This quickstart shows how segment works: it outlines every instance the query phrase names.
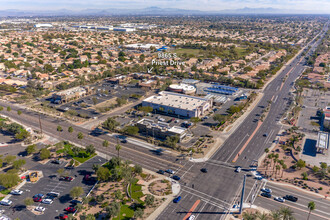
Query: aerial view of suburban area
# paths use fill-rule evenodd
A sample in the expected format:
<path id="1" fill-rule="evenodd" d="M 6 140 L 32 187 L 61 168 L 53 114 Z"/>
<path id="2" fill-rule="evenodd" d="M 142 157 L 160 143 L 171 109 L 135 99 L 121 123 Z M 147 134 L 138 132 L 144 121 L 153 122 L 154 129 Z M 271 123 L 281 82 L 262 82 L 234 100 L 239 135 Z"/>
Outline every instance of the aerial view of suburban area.
<path id="1" fill-rule="evenodd" d="M 47 220 L 56 219 L 79 220 L 262 220 L 330 220 L 330 13 L 330 2 L 320 0 L 266 1 L 211 1 L 151 1 L 83 0 L 15 1 L 3 0 L 0 7 L 0 220 Z"/>

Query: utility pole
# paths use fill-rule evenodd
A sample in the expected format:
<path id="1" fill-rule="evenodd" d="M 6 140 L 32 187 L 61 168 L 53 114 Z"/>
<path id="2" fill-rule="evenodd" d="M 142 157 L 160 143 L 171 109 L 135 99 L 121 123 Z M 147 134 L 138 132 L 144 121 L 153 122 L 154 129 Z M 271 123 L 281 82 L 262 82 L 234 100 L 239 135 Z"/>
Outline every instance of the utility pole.
<path id="1" fill-rule="evenodd" d="M 43 134 L 41 122 L 41 116 L 39 112 L 39 123 L 41 134 L 42 135 Z"/>
<path id="2" fill-rule="evenodd" d="M 239 214 L 243 213 L 242 212 L 243 204 L 244 196 L 245 186 L 246 178 L 246 174 L 244 175 L 243 184 L 241 196 L 241 199 L 239 209 Z"/>

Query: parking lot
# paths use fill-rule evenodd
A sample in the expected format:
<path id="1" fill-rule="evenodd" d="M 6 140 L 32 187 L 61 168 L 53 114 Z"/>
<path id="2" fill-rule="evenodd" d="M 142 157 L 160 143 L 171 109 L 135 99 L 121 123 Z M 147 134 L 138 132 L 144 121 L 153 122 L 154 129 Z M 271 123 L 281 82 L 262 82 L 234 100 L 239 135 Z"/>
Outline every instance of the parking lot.
<path id="1" fill-rule="evenodd" d="M 318 90 L 306 89 L 303 94 L 304 94 L 303 108 L 302 109 L 299 118 L 298 122 L 298 126 L 304 129 L 305 133 L 306 132 L 314 133 L 321 129 L 320 125 L 316 126 L 316 125 L 320 123 L 320 118 L 317 114 L 318 109 L 322 109 L 329 105 L 330 101 L 330 92 L 326 92 Z"/>
<path id="2" fill-rule="evenodd" d="M 81 186 L 84 190 L 83 197 L 88 193 L 95 183 L 95 181 L 86 182 L 82 180 L 86 174 L 90 174 L 93 172 L 92 168 L 93 164 L 97 164 L 101 165 L 107 161 L 100 157 L 96 156 L 77 167 L 73 169 L 65 169 L 73 179 L 71 182 L 64 181 L 60 181 L 56 174 L 58 169 L 65 167 L 66 163 L 56 164 L 48 162 L 44 165 L 38 164 L 30 170 L 38 170 L 43 172 L 43 176 L 38 182 L 34 183 L 27 182 L 27 183 L 19 189 L 23 191 L 22 195 L 13 195 L 8 199 L 14 202 L 9 206 L 3 206 L 0 208 L 5 210 L 4 214 L 13 219 L 18 218 L 23 220 L 36 219 L 57 219 L 60 213 L 65 213 L 64 209 L 72 204 L 70 202 L 72 199 L 69 194 L 71 189 L 76 186 Z M 41 215 L 36 215 L 26 209 L 24 203 L 24 199 L 31 198 L 36 194 L 40 193 L 45 195 L 49 192 L 55 192 L 60 193 L 59 197 L 54 199 L 53 204 L 46 204 L 38 202 L 34 202 L 36 206 L 46 207 L 45 212 Z"/>
<path id="3" fill-rule="evenodd" d="M 61 111 L 75 110 L 78 114 L 82 114 L 92 118 L 97 117 L 101 114 L 95 109 L 95 104 L 98 105 L 106 101 L 113 99 L 120 98 L 124 96 L 128 97 L 128 101 L 137 101 L 137 99 L 130 97 L 133 93 L 141 96 L 145 95 L 145 91 L 139 88 L 134 85 L 129 85 L 124 86 L 118 85 L 104 82 L 106 83 L 90 85 L 95 88 L 95 94 L 84 97 L 76 100 L 69 103 L 61 104 L 63 105 L 51 103 L 50 105 L 55 108 Z M 47 100 L 50 101 L 49 97 Z"/>

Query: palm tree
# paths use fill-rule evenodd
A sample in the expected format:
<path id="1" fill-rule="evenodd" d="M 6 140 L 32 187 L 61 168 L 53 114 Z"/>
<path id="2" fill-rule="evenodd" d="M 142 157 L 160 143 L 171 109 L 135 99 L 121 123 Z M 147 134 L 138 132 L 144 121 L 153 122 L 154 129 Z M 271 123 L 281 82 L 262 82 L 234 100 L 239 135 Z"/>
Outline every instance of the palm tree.
<path id="1" fill-rule="evenodd" d="M 245 212 L 243 214 L 243 219 L 246 220 L 256 220 L 256 216 L 252 213 L 249 213 Z"/>
<path id="2" fill-rule="evenodd" d="M 275 179 L 279 170 L 280 172 L 281 166 L 280 165 L 276 165 L 276 168 Z"/>
<path id="3" fill-rule="evenodd" d="M 259 220 L 269 220 L 270 218 L 270 216 L 266 213 L 262 213 L 258 212 L 257 211 L 256 216 L 258 219 Z"/>
<path id="4" fill-rule="evenodd" d="M 290 220 L 294 219 L 293 214 L 294 212 L 288 207 L 281 207 L 279 211 L 279 213 L 280 213 L 283 220 Z"/>
<path id="5" fill-rule="evenodd" d="M 280 212 L 276 210 L 277 211 L 272 211 L 270 215 L 272 219 L 273 220 L 281 220 L 281 216 Z"/>
<path id="6" fill-rule="evenodd" d="M 310 215 L 313 210 L 315 210 L 316 206 L 314 202 L 312 201 L 308 203 L 309 212 L 307 220 L 309 220 Z"/>
<path id="7" fill-rule="evenodd" d="M 283 173 L 286 168 L 287 170 L 287 166 L 288 165 L 284 164 L 282 166 L 282 173 L 281 177 L 283 177 Z"/>
<path id="8" fill-rule="evenodd" d="M 121 149 L 122 148 L 120 144 L 117 144 L 116 147 L 116 149 L 118 153 L 118 159 L 120 159 L 119 154 L 119 153 Z M 118 165 L 119 165 L 119 164 L 118 163 Z"/>

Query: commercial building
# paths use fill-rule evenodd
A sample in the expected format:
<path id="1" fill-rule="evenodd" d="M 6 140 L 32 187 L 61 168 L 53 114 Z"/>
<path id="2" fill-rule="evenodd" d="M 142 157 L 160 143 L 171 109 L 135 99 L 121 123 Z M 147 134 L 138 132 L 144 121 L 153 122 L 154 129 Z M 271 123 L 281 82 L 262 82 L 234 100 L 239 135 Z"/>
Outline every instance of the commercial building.
<path id="1" fill-rule="evenodd" d="M 194 94 L 196 91 L 196 87 L 191 85 L 180 83 L 182 84 L 173 84 L 169 86 L 168 90 L 174 92 L 186 94 Z"/>
<path id="2" fill-rule="evenodd" d="M 160 45 L 158 44 L 130 44 L 123 46 L 128 49 L 139 50 L 150 50 L 151 47 L 160 48 Z"/>
<path id="3" fill-rule="evenodd" d="M 183 94 L 168 92 L 163 91 L 156 95 L 147 98 L 142 102 L 142 106 L 149 106 L 158 111 L 173 115 L 181 116 L 190 118 L 193 117 L 199 117 L 203 115 L 211 108 L 213 103 L 212 99 L 208 99 L 197 97 L 187 95 Z"/>
<path id="4" fill-rule="evenodd" d="M 76 87 L 56 93 L 52 95 L 52 99 L 53 103 L 57 104 L 66 103 L 82 97 L 83 97 L 92 93 L 92 88 L 91 88 L 87 86 L 83 87 Z"/>
<path id="5" fill-rule="evenodd" d="M 54 26 L 51 24 L 35 24 L 35 27 L 38 28 L 50 28 Z"/>
<path id="6" fill-rule="evenodd" d="M 330 130 L 330 106 L 326 106 L 326 107 L 323 111 L 323 123 L 322 123 L 324 130 Z"/>
<path id="7" fill-rule="evenodd" d="M 209 92 L 214 93 L 228 95 L 234 95 L 238 90 L 238 88 L 222 85 L 215 85 L 211 87 L 209 87 L 204 89 L 205 92 Z"/>
<path id="8" fill-rule="evenodd" d="M 180 141 L 185 137 L 187 133 L 187 129 L 185 128 L 180 127 L 176 126 L 171 127 L 168 123 L 162 122 L 154 122 L 153 120 L 147 119 L 142 119 L 135 124 L 139 128 L 139 132 L 143 132 L 145 135 L 154 137 L 155 138 L 166 139 L 167 136 L 178 136 Z"/>
<path id="9" fill-rule="evenodd" d="M 318 137 L 316 145 L 317 152 L 322 153 L 324 153 L 324 151 L 329 149 L 329 133 L 325 132 L 320 132 L 322 131 L 318 132 Z"/>

